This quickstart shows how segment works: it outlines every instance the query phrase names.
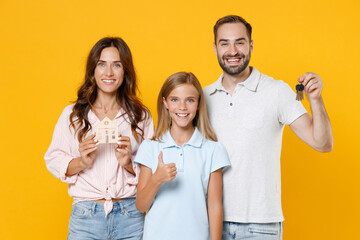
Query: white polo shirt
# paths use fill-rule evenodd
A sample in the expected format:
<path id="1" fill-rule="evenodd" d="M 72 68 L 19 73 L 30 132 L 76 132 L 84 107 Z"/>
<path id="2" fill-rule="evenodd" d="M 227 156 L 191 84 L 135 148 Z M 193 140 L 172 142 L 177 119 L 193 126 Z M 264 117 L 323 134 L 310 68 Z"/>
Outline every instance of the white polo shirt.
<path id="1" fill-rule="evenodd" d="M 307 112 L 300 102 L 296 100 L 296 93 L 285 83 L 262 74 L 253 67 L 249 78 L 237 85 L 232 95 L 222 86 L 222 76 L 214 83 L 204 88 L 205 97 L 208 106 L 210 121 L 219 141 L 224 144 L 230 158 L 231 167 L 225 169 L 223 178 L 224 184 L 223 197 L 224 215 L 224 221 L 261 223 L 278 222 L 284 220 L 281 205 L 281 182 L 280 159 L 283 129 L 285 124 L 289 125 L 300 116 Z"/>

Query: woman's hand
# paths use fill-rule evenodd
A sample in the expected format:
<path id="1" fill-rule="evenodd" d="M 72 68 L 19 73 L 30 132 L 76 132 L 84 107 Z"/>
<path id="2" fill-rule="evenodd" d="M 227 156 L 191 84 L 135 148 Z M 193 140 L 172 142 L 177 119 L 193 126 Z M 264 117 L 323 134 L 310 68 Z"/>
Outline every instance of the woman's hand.
<path id="1" fill-rule="evenodd" d="M 130 172 L 133 172 L 131 160 L 131 142 L 129 137 L 127 136 L 122 136 L 120 133 L 118 137 L 118 142 L 115 146 L 115 154 L 120 166 L 124 167 L 126 169 Z"/>
<path id="2" fill-rule="evenodd" d="M 96 152 L 98 144 L 98 140 L 96 139 L 95 134 L 92 134 L 80 143 L 79 144 L 79 151 L 81 156 L 80 160 L 80 164 L 84 169 L 88 168 L 92 166 L 95 160 L 96 156 Z"/>
<path id="3" fill-rule="evenodd" d="M 163 154 L 161 151 L 158 157 L 158 165 L 156 170 L 153 176 L 154 179 L 160 183 L 169 182 L 173 180 L 176 176 L 177 175 L 177 171 L 175 163 L 164 164 L 163 159 Z"/>

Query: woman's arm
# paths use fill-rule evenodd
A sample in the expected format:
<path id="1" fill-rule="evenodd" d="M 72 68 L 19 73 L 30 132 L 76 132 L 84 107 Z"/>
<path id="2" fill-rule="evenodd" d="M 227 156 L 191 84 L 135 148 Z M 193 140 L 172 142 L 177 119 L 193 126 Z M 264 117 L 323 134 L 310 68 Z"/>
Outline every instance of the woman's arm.
<path id="1" fill-rule="evenodd" d="M 87 138 L 79 144 L 79 151 L 81 156 L 77 158 L 72 159 L 69 164 L 66 172 L 66 176 L 71 176 L 77 174 L 87 168 L 91 167 L 93 164 L 95 160 L 96 156 L 96 152 L 98 144 L 98 140 L 96 139 L 95 134 L 93 134 Z"/>
<path id="2" fill-rule="evenodd" d="M 148 112 L 147 114 L 147 118 L 143 121 L 141 123 L 141 128 L 143 129 L 144 133 L 144 140 L 150 139 L 153 137 L 154 131 L 154 127 L 152 118 L 150 113 Z M 138 164 L 133 163 L 132 161 L 128 162 L 128 164 L 122 164 L 118 157 L 117 155 L 117 157 L 118 159 L 120 164 L 126 171 L 130 173 L 134 176 L 139 175 L 140 172 Z M 116 148 L 120 147 L 121 150 L 121 143 L 126 139 L 120 139 L 120 145 L 118 144 L 115 148 L 116 151 L 115 152 L 116 154 L 119 153 L 116 149 Z M 130 158 L 135 156 L 131 156 L 132 154 L 131 145 L 130 147 Z M 119 137 L 121 137 L 120 134 Z"/>
<path id="3" fill-rule="evenodd" d="M 74 136 L 73 130 L 69 128 L 70 121 L 69 120 L 69 116 L 71 113 L 74 105 L 68 105 L 63 111 L 55 127 L 52 140 L 50 145 L 44 157 L 46 165 L 49 171 L 57 178 L 66 183 L 72 184 L 77 181 L 78 173 L 82 171 L 85 167 L 82 161 L 82 157 L 75 151 L 74 147 L 78 145 L 80 151 L 80 144 Z M 96 152 L 94 153 L 89 154 L 93 156 Z"/>
<path id="4" fill-rule="evenodd" d="M 162 152 L 160 152 L 158 159 L 158 165 L 156 170 L 154 174 L 152 174 L 152 170 L 148 167 L 141 165 L 139 181 L 137 188 L 136 207 L 140 212 L 144 212 L 149 209 L 162 183 L 171 181 L 175 178 L 177 173 L 175 163 L 164 164 L 162 156 Z"/>
<path id="5" fill-rule="evenodd" d="M 208 192 L 207 205 L 209 221 L 210 229 L 210 234 L 211 240 L 221 240 L 222 232 L 223 219 L 222 196 L 222 169 L 220 168 L 210 174 L 210 177 L 208 187 Z"/>
<path id="6" fill-rule="evenodd" d="M 118 161 L 120 166 L 133 175 L 136 175 L 133 166 L 131 159 L 131 154 L 132 154 L 130 137 L 126 136 L 122 136 L 120 133 L 118 137 L 118 142 L 115 146 L 115 155 Z"/>

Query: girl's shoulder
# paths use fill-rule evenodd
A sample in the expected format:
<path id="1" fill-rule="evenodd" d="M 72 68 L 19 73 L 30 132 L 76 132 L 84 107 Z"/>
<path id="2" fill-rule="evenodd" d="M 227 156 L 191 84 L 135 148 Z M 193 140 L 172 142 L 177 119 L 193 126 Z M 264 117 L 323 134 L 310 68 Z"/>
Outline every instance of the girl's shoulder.
<path id="1" fill-rule="evenodd" d="M 221 143 L 217 142 L 219 141 L 214 141 L 206 138 L 203 136 L 202 135 L 203 140 L 202 138 L 202 142 L 205 146 L 206 145 L 210 147 L 213 147 Z"/>
<path id="2" fill-rule="evenodd" d="M 156 157 L 159 153 L 159 148 L 160 150 L 159 143 L 156 141 L 147 139 L 143 141 L 142 142 L 138 149 L 135 157 L 134 162 L 148 166 L 152 166 L 151 165 L 149 161 L 152 161 L 152 159 L 156 159 Z"/>
<path id="3" fill-rule="evenodd" d="M 224 145 L 220 142 L 219 141 L 215 141 L 205 138 L 203 138 L 203 143 L 204 147 L 207 151 L 211 151 L 212 152 L 220 150 L 221 151 L 225 150 L 225 149 Z"/>
<path id="4" fill-rule="evenodd" d="M 143 140 L 140 146 L 143 148 L 149 148 L 153 149 L 161 144 L 159 141 L 157 141 L 149 139 L 144 139 L 146 140 Z"/>

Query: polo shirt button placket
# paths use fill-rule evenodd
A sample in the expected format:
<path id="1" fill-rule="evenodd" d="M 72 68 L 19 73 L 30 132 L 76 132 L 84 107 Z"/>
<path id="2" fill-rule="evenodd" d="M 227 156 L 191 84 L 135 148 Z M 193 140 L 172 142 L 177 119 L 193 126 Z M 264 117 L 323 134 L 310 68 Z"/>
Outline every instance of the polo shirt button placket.
<path id="1" fill-rule="evenodd" d="M 183 154 L 181 151 L 179 155 L 180 157 L 179 156 L 178 167 L 178 172 L 183 172 L 184 171 L 183 166 Z"/>
<path id="2" fill-rule="evenodd" d="M 235 97 L 233 96 L 235 95 L 231 96 L 229 103 L 228 111 L 229 115 L 230 118 L 234 116 L 234 110 L 235 112 L 234 103 Z"/>

